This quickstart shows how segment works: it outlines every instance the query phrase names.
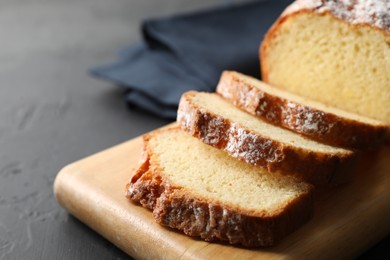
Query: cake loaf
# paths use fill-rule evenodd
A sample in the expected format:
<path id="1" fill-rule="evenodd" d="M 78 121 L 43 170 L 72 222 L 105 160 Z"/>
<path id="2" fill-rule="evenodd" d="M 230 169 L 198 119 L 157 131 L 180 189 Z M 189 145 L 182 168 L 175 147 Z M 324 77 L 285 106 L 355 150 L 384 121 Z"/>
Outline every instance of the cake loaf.
<path id="1" fill-rule="evenodd" d="M 298 0 L 288 7 L 267 33 L 262 43 L 260 52 L 262 79 L 269 84 L 302 96 L 348 111 L 380 120 L 390 125 L 390 0 Z"/>
<path id="2" fill-rule="evenodd" d="M 237 107 L 251 114 L 274 124 L 279 125 L 296 132 L 323 143 L 354 149 L 368 149 L 372 150 L 377 148 L 383 143 L 383 139 L 387 129 L 387 125 L 380 121 L 354 114 L 313 101 L 273 87 L 254 78 L 232 71 L 223 72 L 217 87 L 217 93 Z"/>
<path id="3" fill-rule="evenodd" d="M 271 246 L 309 220 L 313 212 L 313 186 L 297 181 L 292 177 L 269 173 L 262 169 L 230 157 L 224 152 L 203 143 L 178 128 L 156 131 L 144 137 L 143 160 L 127 187 L 127 198 L 153 211 L 154 217 L 158 223 L 183 231 L 186 235 L 199 237 L 207 241 L 221 241 L 233 244 L 240 244 L 248 247 Z"/>
<path id="4" fill-rule="evenodd" d="M 262 167 L 271 172 L 277 172 L 294 176 L 302 180 L 319 185 L 332 183 L 336 184 L 349 179 L 354 163 L 355 156 L 352 151 L 319 143 L 287 130 L 268 123 L 240 110 L 216 94 L 190 91 L 183 94 L 180 101 L 178 110 L 177 121 L 183 130 L 200 139 L 207 144 L 226 151 L 230 155 L 251 164 Z"/>

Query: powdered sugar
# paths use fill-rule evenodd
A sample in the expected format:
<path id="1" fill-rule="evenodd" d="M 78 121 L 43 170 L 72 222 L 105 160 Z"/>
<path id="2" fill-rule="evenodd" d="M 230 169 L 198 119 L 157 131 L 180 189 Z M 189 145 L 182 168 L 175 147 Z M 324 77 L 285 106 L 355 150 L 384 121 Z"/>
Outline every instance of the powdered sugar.
<path id="1" fill-rule="evenodd" d="M 301 133 L 308 134 L 324 135 L 328 134 L 335 124 L 330 122 L 332 120 L 328 120 L 326 115 L 324 112 L 309 108 L 303 105 L 288 101 L 285 106 L 282 107 L 281 115 L 282 121 L 284 125 Z"/>
<path id="2" fill-rule="evenodd" d="M 225 132 L 225 130 L 226 126 L 224 121 L 223 118 L 217 117 L 218 116 L 213 117 L 206 114 L 207 113 L 202 113 L 207 124 L 201 125 L 200 129 L 201 133 L 201 137 L 205 143 L 212 145 L 217 145 L 227 139 Z"/>
<path id="3" fill-rule="evenodd" d="M 390 30 L 390 0 L 298 0 L 287 8 L 284 14 L 289 14 L 297 11 L 306 9 L 313 10 L 318 13 L 322 13 L 329 12 L 335 16 L 352 24 L 369 24 L 381 29 Z"/>
<path id="4" fill-rule="evenodd" d="M 229 152 L 233 156 L 237 158 L 241 158 L 247 162 L 255 165 L 268 166 L 268 164 L 276 163 L 281 162 L 284 158 L 283 154 L 278 148 L 278 147 L 272 140 L 263 138 L 257 134 L 249 131 L 245 129 L 240 125 L 236 123 L 232 123 L 230 128 L 228 131 L 229 138 L 225 150 Z"/>

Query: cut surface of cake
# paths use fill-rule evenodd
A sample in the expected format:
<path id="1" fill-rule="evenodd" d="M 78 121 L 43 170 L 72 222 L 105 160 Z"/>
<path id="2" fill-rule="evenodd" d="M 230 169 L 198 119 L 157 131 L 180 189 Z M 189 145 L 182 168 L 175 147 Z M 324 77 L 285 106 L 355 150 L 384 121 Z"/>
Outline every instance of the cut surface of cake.
<path id="1" fill-rule="evenodd" d="M 127 197 L 131 200 L 151 209 L 157 222 L 163 225 L 180 230 L 190 236 L 197 236 L 207 241 L 225 241 L 231 244 L 241 244 L 245 246 L 271 246 L 310 219 L 313 211 L 313 186 L 298 181 L 291 177 L 273 174 L 254 166 L 232 158 L 222 151 L 207 145 L 178 128 L 153 132 L 144 136 L 143 162 L 132 178 L 127 188 Z"/>
<path id="2" fill-rule="evenodd" d="M 383 122 L 335 108 L 327 106 L 319 102 L 298 96 L 286 91 L 271 86 L 259 80 L 234 71 L 224 71 L 221 76 L 216 92 L 237 107 L 253 115 L 279 126 L 286 128 L 304 135 L 310 138 L 327 144 L 356 149 L 374 149 L 379 147 L 383 143 L 383 139 L 387 129 L 387 125 Z"/>
<path id="3" fill-rule="evenodd" d="M 355 156 L 352 151 L 323 144 L 313 141 L 291 131 L 273 125 L 240 110 L 217 94 L 201 92 L 190 91 L 182 95 L 179 106 L 177 120 L 182 129 L 210 145 L 223 150 L 232 156 L 251 164 L 262 167 L 272 172 L 278 172 L 291 175 L 314 184 L 338 183 L 349 179 L 354 163 Z"/>
<path id="4" fill-rule="evenodd" d="M 277 87 L 345 110 L 377 119 L 385 122 L 390 126 L 390 0 L 298 0 L 288 7 L 267 33 L 262 43 L 260 52 L 262 79 L 266 82 Z"/>

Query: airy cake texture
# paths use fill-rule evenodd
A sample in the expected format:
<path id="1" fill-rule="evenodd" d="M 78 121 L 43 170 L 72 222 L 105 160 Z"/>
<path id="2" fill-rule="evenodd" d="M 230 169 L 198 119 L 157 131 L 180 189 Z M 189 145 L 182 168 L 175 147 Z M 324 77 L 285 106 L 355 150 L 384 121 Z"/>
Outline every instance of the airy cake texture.
<path id="1" fill-rule="evenodd" d="M 387 125 L 381 121 L 376 120 L 351 113 L 336 108 L 330 107 L 318 102 L 312 101 L 271 86 L 254 78 L 232 71 L 224 71 L 221 76 L 216 92 L 222 96 L 222 97 L 241 109 L 251 114 L 274 124 L 282 126 L 286 128 L 302 134 L 312 139 L 325 143 L 338 146 L 357 149 L 376 149 L 382 142 L 387 129 Z"/>
<path id="2" fill-rule="evenodd" d="M 313 208 L 313 188 L 309 185 L 302 182 L 298 182 L 293 178 L 276 174 L 271 174 L 259 168 L 238 160 L 232 159 L 222 151 L 207 145 L 177 128 L 154 132 L 144 137 L 144 155 L 142 164 L 130 181 L 127 191 L 128 198 L 152 210 L 155 218 L 160 224 L 181 230 L 186 234 L 192 236 L 198 236 L 207 241 L 226 241 L 232 244 L 241 244 L 245 246 L 271 246 L 287 234 L 291 232 L 308 220 L 312 214 Z"/>
<path id="3" fill-rule="evenodd" d="M 323 144 L 311 140 L 292 132 L 268 123 L 240 110 L 216 94 L 190 91 L 183 94 L 179 106 L 177 120 L 183 130 L 200 139 L 204 142 L 217 148 L 222 149 L 232 156 L 257 166 L 265 168 L 269 171 L 293 175 L 298 178 L 316 184 L 338 183 L 345 180 L 350 173 L 354 160 L 354 155 L 352 151 Z"/>
<path id="4" fill-rule="evenodd" d="M 381 120 L 390 125 L 390 0 L 298 0 L 289 7 L 285 11 L 266 34 L 260 50 L 262 75 L 264 81 L 278 87 L 292 92 L 345 110 Z"/>

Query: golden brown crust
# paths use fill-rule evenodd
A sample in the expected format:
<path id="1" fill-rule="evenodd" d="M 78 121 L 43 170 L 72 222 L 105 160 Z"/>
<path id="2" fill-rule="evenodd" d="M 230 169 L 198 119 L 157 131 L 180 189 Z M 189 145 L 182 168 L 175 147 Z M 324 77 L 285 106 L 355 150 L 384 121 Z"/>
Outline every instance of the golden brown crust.
<path id="1" fill-rule="evenodd" d="M 364 27 L 369 27 L 374 30 L 377 30 L 381 32 L 386 36 L 390 36 L 390 30 L 383 29 L 368 23 L 364 23 L 352 24 L 347 21 L 336 16 L 330 11 L 325 11 L 320 13 L 316 13 L 313 9 L 302 8 L 291 12 L 290 11 L 282 13 L 281 15 L 274 23 L 270 28 L 265 35 L 263 40 L 259 47 L 259 51 L 261 74 L 262 80 L 265 82 L 269 82 L 268 75 L 269 67 L 268 69 L 269 64 L 267 64 L 267 53 L 268 49 L 272 43 L 273 39 L 277 36 L 277 34 L 283 23 L 290 19 L 292 19 L 296 16 L 310 14 L 315 14 L 319 16 L 330 15 L 335 19 L 353 28 Z"/>
<path id="2" fill-rule="evenodd" d="M 386 124 L 380 125 L 374 125 L 346 118 L 341 117 L 335 114 L 322 111 L 317 109 L 276 95 L 262 90 L 241 79 L 238 75 L 233 72 L 225 71 L 222 75 L 217 88 L 217 93 L 241 109 L 253 115 L 263 119 L 273 124 L 292 130 L 322 143 L 355 149 L 367 149 L 372 150 L 378 148 L 383 141 L 387 128 Z"/>
<path id="3" fill-rule="evenodd" d="M 335 18 L 353 26 L 368 26 L 374 29 L 378 29 L 388 34 L 390 30 L 390 2 L 387 0 L 356 0 L 352 1 L 348 0 L 296 0 L 284 10 L 281 16 L 286 16 L 293 13 L 304 11 L 309 11 L 313 13 L 320 14 L 328 13 Z"/>
<path id="4" fill-rule="evenodd" d="M 183 130 L 200 139 L 205 143 L 217 148 L 224 150 L 229 154 L 234 157 L 249 163 L 266 169 L 271 172 L 279 172 L 283 174 L 291 175 L 301 180 L 309 182 L 316 185 L 333 184 L 338 184 L 334 181 L 346 181 L 351 174 L 355 159 L 354 152 L 348 151 L 337 153 L 321 153 L 299 148 L 287 143 L 282 143 L 248 129 L 235 122 L 233 122 L 214 113 L 198 106 L 191 100 L 197 92 L 191 91 L 182 95 L 178 110 L 177 121 Z"/>
<path id="5" fill-rule="evenodd" d="M 384 36 L 388 38 L 390 35 L 390 30 L 376 26 L 372 24 L 368 23 L 356 23 L 354 24 L 333 14 L 330 10 L 326 10 L 320 13 L 315 11 L 315 9 L 305 8 L 307 7 L 297 8 L 293 8 L 293 12 L 289 6 L 280 16 L 274 23 L 267 32 L 264 37 L 259 47 L 260 67 L 260 71 L 261 77 L 263 81 L 269 83 L 269 73 L 271 64 L 267 61 L 267 57 L 269 49 L 272 46 L 274 38 L 276 38 L 283 24 L 289 20 L 297 16 L 301 15 L 314 14 L 320 16 L 330 15 L 335 19 L 343 23 L 352 28 L 367 27 L 379 31 L 384 34 Z M 384 140 L 386 144 L 390 144 L 390 127 L 388 124 L 388 128 L 385 134 Z M 295 1 L 290 7 L 296 3 Z"/>
<path id="6" fill-rule="evenodd" d="M 311 194 L 306 194 L 288 205 L 280 214 L 271 217 L 251 216 L 243 214 L 230 210 L 222 205 L 212 204 L 192 197 L 188 194 L 183 194 L 183 192 L 164 193 L 158 199 L 153 213 L 158 223 L 167 226 L 181 230 L 187 235 L 200 237 L 206 241 L 226 241 L 231 244 L 241 244 L 248 247 L 271 246 L 275 244 L 288 234 L 295 230 L 310 219 L 312 215 L 312 210 L 313 198 Z"/>
<path id="7" fill-rule="evenodd" d="M 309 220 L 313 214 L 314 202 L 313 189 L 309 186 L 305 193 L 274 212 L 251 212 L 218 203 L 200 198 L 196 196 L 182 187 L 175 187 L 164 176 L 164 172 L 157 162 L 151 160 L 151 151 L 148 147 L 148 140 L 152 136 L 148 135 L 144 140 L 144 150 L 147 155 L 144 162 L 136 172 L 127 187 L 127 198 L 147 208 L 151 209 L 157 222 L 163 225 L 183 231 L 187 235 L 201 238 L 206 241 L 223 241 L 233 244 L 240 244 L 248 247 L 271 246 Z"/>
<path id="8" fill-rule="evenodd" d="M 140 166 L 139 167 L 132 176 L 131 180 L 126 186 L 126 197 L 132 201 L 136 201 L 146 208 L 151 209 L 155 208 L 156 198 L 160 196 L 163 191 L 164 193 L 164 187 L 161 183 L 161 179 L 159 176 L 153 175 L 153 167 L 150 163 L 150 152 L 148 147 L 148 143 L 151 136 L 151 134 L 143 135 L 143 147 Z"/>

